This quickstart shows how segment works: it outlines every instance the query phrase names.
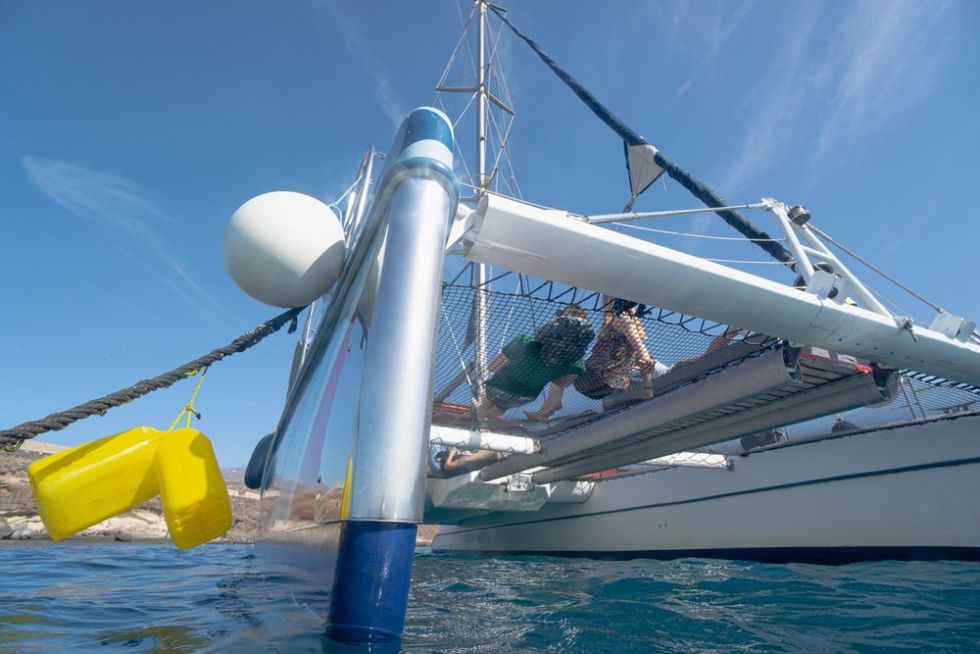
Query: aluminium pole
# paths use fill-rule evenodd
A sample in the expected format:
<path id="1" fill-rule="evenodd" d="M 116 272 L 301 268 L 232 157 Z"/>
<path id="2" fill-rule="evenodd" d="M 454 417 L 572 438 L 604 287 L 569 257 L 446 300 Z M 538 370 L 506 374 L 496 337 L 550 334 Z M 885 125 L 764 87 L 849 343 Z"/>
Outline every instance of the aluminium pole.
<path id="1" fill-rule="evenodd" d="M 476 184 L 480 189 L 477 193 L 485 193 L 487 184 L 486 173 L 486 116 L 487 106 L 485 37 L 487 18 L 487 0 L 477 0 L 479 10 L 477 54 L 476 87 L 477 98 L 476 153 Z M 487 345 L 487 299 L 485 286 L 488 278 L 486 264 L 478 263 L 475 269 L 475 291 L 473 307 L 475 383 L 473 387 L 473 395 L 478 402 L 482 402 L 485 392 L 484 383 L 487 377 L 486 362 L 488 354 Z"/>

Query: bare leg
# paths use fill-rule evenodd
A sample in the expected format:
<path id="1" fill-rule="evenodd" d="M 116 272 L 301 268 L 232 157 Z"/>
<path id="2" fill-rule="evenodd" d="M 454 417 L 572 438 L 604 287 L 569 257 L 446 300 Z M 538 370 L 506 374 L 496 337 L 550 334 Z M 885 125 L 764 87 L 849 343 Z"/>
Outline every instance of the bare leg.
<path id="1" fill-rule="evenodd" d="M 643 399 L 649 399 L 653 397 L 653 374 L 652 369 L 643 371 L 642 376 L 644 388 Z"/>
<path id="2" fill-rule="evenodd" d="M 523 411 L 529 420 L 543 422 L 548 420 L 554 413 L 562 408 L 562 401 L 564 390 L 564 386 L 553 382 L 549 386 L 545 394 L 545 398 L 540 408 L 536 411 L 530 410 Z"/>
<path id="3" fill-rule="evenodd" d="M 476 412 L 478 422 L 498 417 L 504 413 L 504 410 L 491 401 L 488 397 L 484 397 L 482 401 L 473 400 L 473 404 Z"/>
<path id="4" fill-rule="evenodd" d="M 502 458 L 502 454 L 492 451 L 479 451 L 470 455 L 462 457 L 454 464 L 454 472 L 471 472 L 482 468 Z"/>

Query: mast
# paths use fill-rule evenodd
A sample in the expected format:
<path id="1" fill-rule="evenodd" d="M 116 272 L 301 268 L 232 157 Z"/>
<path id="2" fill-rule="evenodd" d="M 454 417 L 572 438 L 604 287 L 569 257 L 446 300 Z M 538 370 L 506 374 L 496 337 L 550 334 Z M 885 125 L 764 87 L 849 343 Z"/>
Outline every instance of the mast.
<path id="1" fill-rule="evenodd" d="M 476 125 L 476 151 L 475 180 L 478 187 L 478 196 L 483 194 L 488 187 L 486 176 L 486 123 L 487 101 L 486 72 L 486 55 L 485 48 L 488 0 L 476 0 L 478 13 L 476 89 L 477 96 Z M 482 401 L 485 393 L 484 381 L 487 377 L 486 365 L 487 351 L 487 319 L 486 294 L 487 268 L 484 263 L 478 263 L 475 270 L 475 293 L 473 307 L 474 317 L 474 377 L 473 394 L 477 402 Z"/>
<path id="2" fill-rule="evenodd" d="M 486 59 L 485 44 L 488 0 L 477 0 L 478 7 L 477 58 L 476 80 L 477 84 L 477 119 L 476 132 L 477 136 L 476 161 L 476 185 L 482 189 L 486 189 L 486 122 L 487 100 L 486 77 Z"/>
<path id="3" fill-rule="evenodd" d="M 505 10 L 487 0 L 474 0 L 473 9 L 440 80 L 436 87 L 436 103 L 440 104 L 439 93 L 469 94 L 470 98 L 460 114 L 460 118 L 475 103 L 475 131 L 476 147 L 471 178 L 476 192 L 465 201 L 477 204 L 485 197 L 492 183 L 499 180 L 500 164 L 502 160 L 510 167 L 510 161 L 507 152 L 507 140 L 514 112 L 505 100 L 509 97 L 504 86 L 504 98 L 498 97 L 490 87 L 492 77 L 500 85 L 502 80 L 490 74 L 495 54 L 489 29 L 489 11 L 500 12 Z M 473 267 L 472 284 L 475 289 L 470 327 L 474 349 L 471 383 L 473 399 L 481 400 L 485 391 L 483 383 L 487 376 L 487 301 L 488 265 L 478 264 Z M 461 48 L 472 37 L 471 28 L 476 30 L 476 68 L 470 85 L 456 86 L 448 83 L 451 71 Z M 503 121 L 497 121 L 492 113 L 494 107 L 502 113 L 509 116 L 504 130 L 495 132 L 498 142 L 493 146 L 500 150 L 490 155 L 495 157 L 492 163 L 488 162 L 488 144 L 493 135 L 490 131 L 497 129 Z M 513 184 L 512 192 L 519 196 L 511 166 L 510 184 Z"/>

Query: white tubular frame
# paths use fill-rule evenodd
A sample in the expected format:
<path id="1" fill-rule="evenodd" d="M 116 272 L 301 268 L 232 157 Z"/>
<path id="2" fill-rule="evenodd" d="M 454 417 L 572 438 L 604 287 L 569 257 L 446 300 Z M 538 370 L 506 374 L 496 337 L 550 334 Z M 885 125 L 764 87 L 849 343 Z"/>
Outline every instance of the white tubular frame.
<path id="1" fill-rule="evenodd" d="M 485 450 L 516 454 L 530 454 L 539 450 L 536 442 L 533 438 L 484 431 L 433 425 L 430 431 L 430 444 L 442 445 L 471 450 Z"/>
<path id="2" fill-rule="evenodd" d="M 491 193 L 479 205 L 472 229 L 467 233 L 468 259 L 680 312 L 801 343 L 975 385 L 980 385 L 980 344 L 959 341 L 934 330 L 917 327 L 911 334 L 906 320 L 844 303 L 845 298 L 825 299 L 776 282 L 622 234 L 567 218 L 565 212 L 542 209 Z"/>

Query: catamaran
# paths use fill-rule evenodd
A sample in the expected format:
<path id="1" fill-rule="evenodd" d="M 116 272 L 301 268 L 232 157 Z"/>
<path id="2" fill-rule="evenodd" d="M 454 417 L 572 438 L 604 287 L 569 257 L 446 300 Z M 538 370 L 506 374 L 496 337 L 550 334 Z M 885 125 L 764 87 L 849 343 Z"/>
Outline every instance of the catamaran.
<path id="1" fill-rule="evenodd" d="M 397 637 L 403 626 L 418 524 L 442 524 L 431 546 L 436 552 L 524 553 L 613 557 L 710 557 L 834 563 L 883 558 L 980 558 L 980 338 L 972 321 L 938 308 L 929 325 L 893 314 L 848 266 L 837 245 L 804 207 L 770 198 L 735 206 L 727 202 L 626 125 L 487 0 L 476 0 L 471 20 L 477 39 L 475 78 L 470 86 L 452 87 L 443 76 L 438 91 L 473 95 L 477 115 L 474 185 L 460 183 L 453 123 L 442 110 L 426 106 L 409 113 L 384 159 L 369 149 L 339 215 L 288 193 L 262 195 L 238 210 L 226 238 L 226 263 L 244 290 L 275 305 L 296 306 L 315 299 L 298 344 L 288 398 L 277 430 L 259 444 L 250 464 L 252 485 L 261 489 L 260 558 L 292 565 L 304 582 L 329 593 L 323 609 L 331 633 L 346 639 Z M 491 90 L 486 29 L 493 15 L 536 53 L 623 141 L 631 198 L 622 212 L 594 216 L 538 205 L 494 189 L 507 154 L 488 165 L 488 112 L 513 116 L 508 96 Z M 625 230 L 636 218 L 713 211 L 786 269 L 780 282 L 671 249 Z M 688 189 L 706 208 L 633 213 L 632 202 L 663 174 Z M 249 229 L 286 214 L 338 224 L 321 241 Z M 313 242 L 321 268 L 284 289 L 273 269 Z M 607 340 L 617 323 L 624 359 L 610 382 Z M 750 210 L 776 226 L 771 236 L 743 217 Z M 572 355 L 548 359 L 552 343 L 565 343 Z"/>

